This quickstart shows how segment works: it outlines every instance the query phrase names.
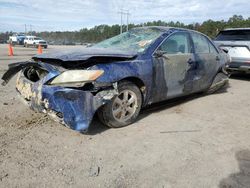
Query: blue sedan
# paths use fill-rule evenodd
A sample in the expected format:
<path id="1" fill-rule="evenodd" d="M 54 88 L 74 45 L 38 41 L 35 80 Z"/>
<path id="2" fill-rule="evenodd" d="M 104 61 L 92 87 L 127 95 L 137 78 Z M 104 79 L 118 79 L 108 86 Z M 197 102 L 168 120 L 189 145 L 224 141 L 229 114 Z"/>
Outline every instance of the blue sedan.
<path id="1" fill-rule="evenodd" d="M 8 70 L 2 77 L 4 86 L 17 72 L 18 74 L 16 85 L 17 90 L 21 96 L 25 99 L 32 109 L 49 114 L 60 122 L 73 129 L 82 132 L 86 132 L 92 120 L 95 113 L 97 113 L 100 119 L 105 125 L 116 128 L 126 126 L 135 122 L 141 109 L 150 104 L 178 97 L 200 92 L 204 92 L 211 93 L 219 89 L 228 82 L 228 77 L 227 73 L 224 69 L 229 60 L 228 56 L 224 52 L 217 48 L 211 40 L 205 35 L 195 31 L 177 28 L 159 27 L 143 27 L 134 29 L 109 39 L 103 41 L 87 48 L 81 47 L 76 51 L 63 51 L 44 54 L 34 56 L 31 61 L 22 62 L 10 64 Z"/>

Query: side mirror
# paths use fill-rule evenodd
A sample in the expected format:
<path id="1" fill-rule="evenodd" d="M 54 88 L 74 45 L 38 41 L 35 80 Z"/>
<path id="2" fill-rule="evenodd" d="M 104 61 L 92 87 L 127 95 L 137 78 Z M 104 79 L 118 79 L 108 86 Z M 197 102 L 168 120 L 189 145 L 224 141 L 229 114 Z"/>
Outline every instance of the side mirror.
<path id="1" fill-rule="evenodd" d="M 221 49 L 226 53 L 230 52 L 226 49 Z"/>
<path id="2" fill-rule="evenodd" d="M 160 50 L 157 50 L 156 52 L 155 50 L 154 57 L 161 57 L 168 52 Z"/>
<path id="3" fill-rule="evenodd" d="M 228 53 L 229 50 L 225 48 L 221 47 L 219 48 L 224 51 L 226 53 Z"/>

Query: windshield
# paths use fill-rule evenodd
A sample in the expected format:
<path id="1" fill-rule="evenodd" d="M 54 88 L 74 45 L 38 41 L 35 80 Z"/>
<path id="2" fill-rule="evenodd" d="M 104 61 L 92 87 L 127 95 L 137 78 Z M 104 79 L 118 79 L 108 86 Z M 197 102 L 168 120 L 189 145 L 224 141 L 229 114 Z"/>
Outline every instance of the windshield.
<path id="1" fill-rule="evenodd" d="M 37 37 L 35 37 L 34 40 L 43 40 L 41 38 Z"/>
<path id="2" fill-rule="evenodd" d="M 215 40 L 222 41 L 230 41 L 241 40 L 250 41 L 250 30 L 230 30 L 226 31 L 221 31 L 217 36 L 215 39 Z"/>
<path id="3" fill-rule="evenodd" d="M 103 41 L 94 45 L 93 47 L 104 48 L 109 48 L 123 50 L 127 50 L 131 51 L 142 52 L 156 39 L 163 33 L 163 30 L 161 30 L 157 28 L 136 28 L 134 29 L 129 30 L 131 31 L 126 32 L 111 38 Z"/>

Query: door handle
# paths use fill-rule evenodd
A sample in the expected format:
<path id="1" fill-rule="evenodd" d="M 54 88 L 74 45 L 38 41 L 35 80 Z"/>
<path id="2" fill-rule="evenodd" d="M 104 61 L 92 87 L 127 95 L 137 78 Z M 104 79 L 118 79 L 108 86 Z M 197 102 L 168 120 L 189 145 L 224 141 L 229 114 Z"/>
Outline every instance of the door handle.
<path id="1" fill-rule="evenodd" d="M 165 54 L 161 57 L 167 60 L 169 60 L 169 57 Z"/>
<path id="2" fill-rule="evenodd" d="M 219 61 L 220 60 L 219 56 L 216 56 L 216 61 Z"/>
<path id="3" fill-rule="evenodd" d="M 193 59 L 190 58 L 187 62 L 189 64 L 193 64 L 194 63 Z"/>

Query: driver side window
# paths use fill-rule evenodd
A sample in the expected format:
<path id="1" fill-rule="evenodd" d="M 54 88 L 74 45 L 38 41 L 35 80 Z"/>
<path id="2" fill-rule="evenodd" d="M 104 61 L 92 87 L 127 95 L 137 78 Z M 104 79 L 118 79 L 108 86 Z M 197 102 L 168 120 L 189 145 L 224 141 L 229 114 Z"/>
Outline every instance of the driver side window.
<path id="1" fill-rule="evenodd" d="M 189 40 L 189 36 L 188 33 L 182 32 L 180 32 L 172 35 L 164 41 L 158 49 L 159 50 L 167 53 L 168 54 L 182 54 L 191 53 Z"/>

